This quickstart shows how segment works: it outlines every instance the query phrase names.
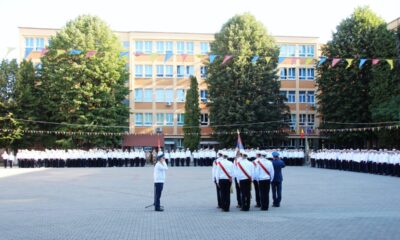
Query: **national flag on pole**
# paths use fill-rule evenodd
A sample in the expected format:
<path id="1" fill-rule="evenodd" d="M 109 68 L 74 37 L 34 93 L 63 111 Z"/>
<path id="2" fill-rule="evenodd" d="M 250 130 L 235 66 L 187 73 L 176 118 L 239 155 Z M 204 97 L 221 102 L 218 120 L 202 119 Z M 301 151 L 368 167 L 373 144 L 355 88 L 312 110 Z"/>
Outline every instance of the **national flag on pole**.
<path id="1" fill-rule="evenodd" d="M 303 139 L 304 139 L 305 135 L 303 127 L 300 132 L 300 138 Z"/>
<path id="2" fill-rule="evenodd" d="M 238 135 L 236 149 L 239 150 L 244 150 L 244 147 L 241 139 L 239 130 L 237 130 L 237 133 Z"/>
<path id="3" fill-rule="evenodd" d="M 231 60 L 233 56 L 231 55 L 226 55 L 223 60 L 222 65 L 226 64 L 229 60 Z"/>

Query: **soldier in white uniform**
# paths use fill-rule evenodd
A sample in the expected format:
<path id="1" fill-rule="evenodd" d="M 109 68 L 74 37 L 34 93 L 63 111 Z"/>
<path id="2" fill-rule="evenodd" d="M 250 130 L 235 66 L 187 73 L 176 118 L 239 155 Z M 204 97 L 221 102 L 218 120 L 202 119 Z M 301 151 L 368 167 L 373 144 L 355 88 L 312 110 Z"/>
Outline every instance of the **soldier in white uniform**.
<path id="1" fill-rule="evenodd" d="M 222 152 L 219 152 L 218 155 L 219 157 L 213 162 L 212 171 L 212 180 L 215 184 L 216 187 L 217 197 L 218 208 L 222 208 L 221 199 L 221 195 L 220 188 L 218 184 L 218 180 L 216 176 L 216 172 L 218 168 L 218 164 L 222 159 Z"/>
<path id="2" fill-rule="evenodd" d="M 266 154 L 266 152 L 262 151 L 257 152 L 257 157 L 255 161 L 256 165 L 254 177 L 258 182 L 260 199 L 260 206 L 262 211 L 267 211 L 269 208 L 269 196 L 271 180 L 274 176 L 274 170 L 272 162 L 268 160 L 265 158 Z"/>
<path id="3" fill-rule="evenodd" d="M 168 168 L 167 164 L 165 163 L 165 159 L 163 155 L 162 154 L 158 156 L 157 157 L 157 163 L 155 164 L 154 171 L 154 181 L 155 189 L 154 194 L 155 192 L 154 201 L 155 211 L 159 211 L 160 212 L 164 211 L 164 208 L 161 207 L 160 202 L 161 195 L 165 181 L 166 171 Z"/>
<path id="4" fill-rule="evenodd" d="M 242 160 L 241 161 L 237 163 L 237 166 L 235 170 L 235 176 L 238 180 L 241 193 L 242 201 L 242 206 L 241 211 L 249 211 L 251 194 L 250 192 L 251 184 L 254 174 L 254 166 L 247 158 L 247 154 L 245 151 L 241 151 L 242 156 Z"/>
<path id="5" fill-rule="evenodd" d="M 220 154 L 224 157 L 220 160 L 215 160 L 217 163 L 215 174 L 215 177 L 218 185 L 220 189 L 220 206 L 222 210 L 222 211 L 229 212 L 230 206 L 230 192 L 232 181 L 232 177 L 234 173 L 234 169 L 233 164 L 232 162 L 228 161 L 228 155 L 225 151 L 223 154 Z"/>

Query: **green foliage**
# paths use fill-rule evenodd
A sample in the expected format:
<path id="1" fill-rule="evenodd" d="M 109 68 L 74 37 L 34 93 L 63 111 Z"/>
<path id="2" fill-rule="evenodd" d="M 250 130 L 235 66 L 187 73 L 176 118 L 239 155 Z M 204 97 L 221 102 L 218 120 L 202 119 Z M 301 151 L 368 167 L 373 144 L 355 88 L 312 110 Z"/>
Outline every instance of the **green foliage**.
<path id="1" fill-rule="evenodd" d="M 346 70 L 347 64 L 343 62 L 332 68 L 329 62 L 318 67 L 319 76 L 317 81 L 320 94 L 317 97 L 319 101 L 319 110 L 322 114 L 325 121 L 342 122 L 372 122 L 379 119 L 384 120 L 390 120 L 389 115 L 382 119 L 381 107 L 393 101 L 393 96 L 399 95 L 399 85 L 398 76 L 391 71 L 389 65 L 382 59 L 380 64 L 373 66 L 370 61 L 364 64 L 363 69 L 359 69 L 357 60 Z M 322 55 L 331 57 L 350 58 L 397 58 L 395 36 L 393 32 L 388 31 L 386 23 L 367 7 L 361 7 L 356 9 L 350 17 L 344 20 L 338 25 L 337 30 L 333 35 L 333 39 L 325 45 L 322 50 Z M 347 133 L 343 134 L 337 134 L 333 139 L 338 146 L 347 147 L 351 146 L 358 147 L 370 146 L 372 142 L 375 142 L 376 134 L 366 133 Z M 323 127 L 339 128 L 340 125 L 325 124 Z M 348 127 L 361 127 L 359 126 L 345 126 Z"/>
<path id="2" fill-rule="evenodd" d="M 113 126 L 128 126 L 129 108 L 123 103 L 129 91 L 127 87 L 128 73 L 125 67 L 126 59 L 118 57 L 122 47 L 117 38 L 106 24 L 97 17 L 89 16 L 80 16 L 74 20 L 67 23 L 65 27 L 52 38 L 48 52 L 42 59 L 41 81 L 39 87 L 42 97 L 41 105 L 43 109 L 42 118 L 52 122 L 89 125 L 84 127 L 73 125 L 46 125 L 47 130 L 66 131 L 99 131 L 120 132 L 127 129 L 121 128 L 105 128 L 99 129 L 94 125 Z M 55 141 L 57 146 L 68 147 L 114 146 L 120 144 L 121 137 L 77 136 L 63 136 L 50 138 L 50 142 Z M 67 52 L 73 49 L 81 50 L 82 54 L 72 55 Z M 97 54 L 91 57 L 85 57 L 86 53 L 91 50 L 96 50 Z M 67 53 L 62 53 L 58 50 L 65 50 Z"/>
<path id="3" fill-rule="evenodd" d="M 210 111 L 211 125 L 216 132 L 236 132 L 236 128 L 243 131 L 275 130 L 284 127 L 283 123 L 275 123 L 252 125 L 243 125 L 243 123 L 253 123 L 282 120 L 288 109 L 283 102 L 283 98 L 279 95 L 280 84 L 277 80 L 276 62 L 279 52 L 274 40 L 267 32 L 266 28 L 250 14 L 235 15 L 224 24 L 220 32 L 215 35 L 215 41 L 211 43 L 211 53 L 221 56 L 209 65 L 207 82 L 210 96 Z M 271 140 L 273 136 L 259 135 L 241 135 L 246 147 L 266 145 L 267 140 Z M 224 145 L 230 147 L 235 146 L 236 135 L 217 135 L 218 140 Z M 223 65 L 221 63 L 224 55 L 233 55 L 234 59 Z M 250 61 L 255 54 L 260 57 L 255 65 Z M 272 60 L 268 65 L 265 56 L 272 56 Z"/>
<path id="4" fill-rule="evenodd" d="M 185 108 L 184 123 L 183 129 L 184 133 L 184 146 L 192 151 L 198 148 L 200 141 L 200 117 L 199 98 L 199 94 L 197 78 L 191 75 L 190 80 L 190 88 L 186 96 Z"/>

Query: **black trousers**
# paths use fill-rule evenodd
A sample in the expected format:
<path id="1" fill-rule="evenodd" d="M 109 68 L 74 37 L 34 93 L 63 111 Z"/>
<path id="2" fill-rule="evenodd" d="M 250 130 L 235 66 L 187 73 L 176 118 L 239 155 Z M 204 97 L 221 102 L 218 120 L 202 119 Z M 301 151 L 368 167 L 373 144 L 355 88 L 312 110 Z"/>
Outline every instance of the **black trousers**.
<path id="1" fill-rule="evenodd" d="M 222 208 L 221 199 L 221 192 L 220 188 L 216 182 L 215 180 L 216 191 L 217 193 L 217 199 L 218 207 Z"/>
<path id="2" fill-rule="evenodd" d="M 171 166 L 172 168 L 175 164 L 175 159 L 173 158 L 169 159 L 171 160 Z"/>
<path id="3" fill-rule="evenodd" d="M 180 166 L 180 160 L 181 159 L 177 158 L 175 160 L 175 166 Z"/>
<path id="4" fill-rule="evenodd" d="M 248 211 L 250 207 L 250 196 L 251 196 L 250 192 L 251 182 L 249 179 L 244 179 L 246 180 L 240 180 L 240 188 L 242 200 L 242 210 L 244 211 Z"/>
<path id="5" fill-rule="evenodd" d="M 254 187 L 256 200 L 256 204 L 259 206 L 261 205 L 260 203 L 260 199 L 259 186 L 259 182 L 255 180 L 253 181 Z"/>
<path id="6" fill-rule="evenodd" d="M 163 184 L 165 183 L 154 183 L 155 189 L 154 194 L 155 192 L 154 199 L 154 205 L 156 210 L 160 209 L 160 201 L 161 195 L 163 188 Z"/>
<path id="7" fill-rule="evenodd" d="M 282 197 L 282 182 L 273 182 L 271 183 L 273 199 L 273 204 L 276 206 L 280 206 L 280 204 Z"/>
<path id="8" fill-rule="evenodd" d="M 194 165 L 195 166 L 197 166 L 198 160 L 199 159 L 195 158 L 193 159 Z"/>
<path id="9" fill-rule="evenodd" d="M 190 166 L 190 157 L 187 157 L 186 160 L 186 166 Z"/>
<path id="10" fill-rule="evenodd" d="M 185 158 L 181 158 L 180 160 L 181 162 L 181 166 L 185 166 Z"/>
<path id="11" fill-rule="evenodd" d="M 219 182 L 220 190 L 221 204 L 221 208 L 225 211 L 229 211 L 230 205 L 230 195 L 231 181 L 227 179 L 220 179 Z"/>
<path id="12" fill-rule="evenodd" d="M 261 210 L 268 210 L 269 206 L 269 200 L 270 184 L 270 180 L 261 180 L 258 182 L 259 186 L 259 190 L 261 206 Z"/>
<path id="13" fill-rule="evenodd" d="M 4 168 L 7 168 L 8 161 L 7 160 L 3 160 L 4 166 Z"/>
<path id="14" fill-rule="evenodd" d="M 235 178 L 235 185 L 236 193 L 237 201 L 237 205 L 240 207 L 242 207 L 242 200 L 240 188 L 237 180 Z"/>

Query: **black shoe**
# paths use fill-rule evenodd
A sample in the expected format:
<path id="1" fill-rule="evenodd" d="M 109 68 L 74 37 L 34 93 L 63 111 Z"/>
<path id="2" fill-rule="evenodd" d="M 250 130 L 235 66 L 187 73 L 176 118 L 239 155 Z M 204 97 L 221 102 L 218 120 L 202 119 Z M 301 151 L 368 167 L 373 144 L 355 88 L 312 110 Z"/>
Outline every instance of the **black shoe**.
<path id="1" fill-rule="evenodd" d="M 241 208 L 241 206 L 239 205 L 237 205 L 236 208 Z"/>
<path id="2" fill-rule="evenodd" d="M 259 210 L 264 211 L 268 211 L 268 208 L 262 208 Z"/>
<path id="3" fill-rule="evenodd" d="M 161 212 L 165 210 L 161 208 L 158 209 L 155 209 L 155 211 Z"/>
<path id="4" fill-rule="evenodd" d="M 260 208 L 262 206 L 258 204 L 254 206 L 257 208 Z"/>
<path id="5" fill-rule="evenodd" d="M 279 207 L 275 204 L 273 204 L 272 207 Z"/>

